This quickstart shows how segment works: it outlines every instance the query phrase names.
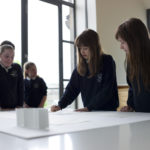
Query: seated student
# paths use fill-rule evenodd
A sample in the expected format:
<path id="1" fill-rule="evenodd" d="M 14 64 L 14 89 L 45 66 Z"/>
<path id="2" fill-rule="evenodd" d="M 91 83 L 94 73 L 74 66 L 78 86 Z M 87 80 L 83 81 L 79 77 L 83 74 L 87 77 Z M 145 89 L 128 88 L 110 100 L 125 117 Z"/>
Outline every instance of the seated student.
<path id="1" fill-rule="evenodd" d="M 84 108 L 77 109 L 76 111 L 89 111 L 106 110 L 115 111 L 118 106 L 118 93 L 116 79 L 116 72 L 115 63 L 112 57 L 112 56 L 104 54 L 102 51 L 100 43 L 98 34 L 94 31 L 90 29 L 88 29 L 81 33 L 77 38 L 75 42 L 76 47 L 77 45 L 79 59 L 77 68 L 75 68 L 72 74 L 69 84 L 68 84 L 64 93 L 61 99 L 59 100 L 58 105 L 54 105 L 50 108 L 52 112 L 60 110 L 68 106 L 69 105 L 76 99 L 80 92 L 81 92 L 82 101 L 84 106 Z"/>
<path id="2" fill-rule="evenodd" d="M 32 62 L 26 62 L 24 65 L 24 74 L 25 80 L 24 78 L 25 90 L 25 102 L 24 107 L 44 107 L 44 104 L 46 100 L 47 96 L 47 87 L 45 82 L 42 78 L 37 75 L 37 70 L 36 65 Z"/>
<path id="3" fill-rule="evenodd" d="M 15 53 L 14 52 L 15 48 L 14 44 L 9 41 L 3 41 L 0 46 L 0 108 L 1 110 L 5 110 L 14 109 L 18 107 L 22 107 L 23 103 L 23 77 L 22 70 L 19 64 L 13 63 Z"/>
<path id="4" fill-rule="evenodd" d="M 121 44 L 120 48 L 124 50 L 126 54 L 126 62 L 125 60 L 126 66 L 127 76 L 127 80 L 129 87 L 127 105 L 120 110 L 123 111 L 127 111 L 146 112 L 150 112 L 150 67 L 149 69 L 150 63 L 150 43 L 149 34 L 146 27 L 142 21 L 140 19 L 136 18 L 131 18 L 120 25 L 116 33 L 116 38 Z"/>

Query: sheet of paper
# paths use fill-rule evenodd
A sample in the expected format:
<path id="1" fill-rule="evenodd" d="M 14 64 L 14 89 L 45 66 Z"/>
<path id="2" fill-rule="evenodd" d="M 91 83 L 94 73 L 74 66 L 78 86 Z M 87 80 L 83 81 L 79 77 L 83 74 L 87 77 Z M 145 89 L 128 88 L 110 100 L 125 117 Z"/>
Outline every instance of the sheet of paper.
<path id="1" fill-rule="evenodd" d="M 138 122 L 148 120 L 150 120 L 150 115 L 149 113 L 145 113 L 125 112 L 102 112 L 104 111 L 98 112 L 78 112 L 70 111 L 63 110 L 65 111 L 61 111 L 53 113 L 49 113 L 49 129 L 43 130 L 37 130 L 25 128 L 18 127 L 16 124 L 16 115 L 15 111 L 5 112 L 0 112 L 0 132 L 1 132 L 22 138 L 28 139 L 40 137 L 49 136 L 66 133 L 68 133 L 86 130 L 98 128 L 114 126 L 124 124 Z"/>

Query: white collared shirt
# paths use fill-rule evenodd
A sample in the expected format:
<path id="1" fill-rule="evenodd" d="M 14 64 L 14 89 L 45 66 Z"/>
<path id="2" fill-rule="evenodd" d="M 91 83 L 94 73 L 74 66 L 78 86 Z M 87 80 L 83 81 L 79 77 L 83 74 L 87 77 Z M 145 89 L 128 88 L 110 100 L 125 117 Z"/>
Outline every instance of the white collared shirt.
<path id="1" fill-rule="evenodd" d="M 12 68 L 12 66 L 6 67 L 0 62 L 0 65 L 4 68 L 7 73 L 8 71 L 8 70 Z"/>

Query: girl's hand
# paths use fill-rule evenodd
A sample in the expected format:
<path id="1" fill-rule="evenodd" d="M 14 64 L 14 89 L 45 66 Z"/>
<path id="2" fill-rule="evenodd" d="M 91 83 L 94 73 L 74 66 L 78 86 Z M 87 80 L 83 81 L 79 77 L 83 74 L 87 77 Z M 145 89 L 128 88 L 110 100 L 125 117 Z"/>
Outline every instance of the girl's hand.
<path id="1" fill-rule="evenodd" d="M 52 105 L 51 108 L 51 112 L 55 112 L 61 110 L 61 108 L 60 107 L 56 105 Z"/>
<path id="2" fill-rule="evenodd" d="M 121 108 L 120 111 L 123 112 L 133 112 L 134 111 L 132 107 L 129 106 L 125 106 Z"/>
<path id="3" fill-rule="evenodd" d="M 24 103 L 23 107 L 26 108 L 31 108 L 25 103 Z"/>
<path id="4" fill-rule="evenodd" d="M 87 107 L 85 107 L 83 108 L 77 109 L 74 111 L 79 112 L 88 112 L 89 111 Z"/>

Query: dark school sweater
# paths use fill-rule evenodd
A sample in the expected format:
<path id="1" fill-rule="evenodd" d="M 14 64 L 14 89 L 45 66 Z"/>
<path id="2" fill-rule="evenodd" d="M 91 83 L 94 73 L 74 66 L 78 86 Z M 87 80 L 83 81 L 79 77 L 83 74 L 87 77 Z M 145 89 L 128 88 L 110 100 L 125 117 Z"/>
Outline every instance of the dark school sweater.
<path id="1" fill-rule="evenodd" d="M 150 112 L 150 90 L 145 89 L 145 88 L 141 79 L 140 79 L 139 83 L 140 89 L 140 91 L 138 91 L 138 86 L 136 81 L 134 80 L 132 83 L 130 82 L 128 76 L 127 78 L 127 82 L 129 86 L 128 94 L 128 98 L 127 101 L 128 106 L 132 107 L 136 112 Z"/>
<path id="2" fill-rule="evenodd" d="M 76 97 L 81 93 L 82 100 L 84 107 L 87 107 L 89 111 L 94 110 L 116 110 L 119 104 L 118 95 L 117 83 L 116 78 L 116 70 L 115 63 L 112 57 L 112 56 L 104 54 L 103 57 L 103 64 L 102 71 L 101 71 L 96 75 L 91 78 L 88 78 L 88 76 L 80 76 L 77 71 L 77 68 L 75 68 L 72 74 L 70 81 L 67 86 L 65 92 L 62 97 L 58 103 L 58 104 L 60 107 L 62 109 L 71 104 Z"/>
<path id="3" fill-rule="evenodd" d="M 28 106 L 33 107 L 38 107 L 41 102 L 42 98 L 47 95 L 47 87 L 45 81 L 40 77 L 36 77 L 36 79 L 32 80 L 34 79 L 24 79 L 25 89 L 25 102 Z"/>
<path id="4" fill-rule="evenodd" d="M 15 64 L 12 64 L 10 69 L 8 69 L 8 73 L 0 64 L 0 107 L 3 108 L 10 108 L 21 107 L 23 105 L 23 101 L 24 93 L 23 95 L 24 90 L 23 79 L 22 69 L 21 68 L 18 64 L 14 63 Z"/>

